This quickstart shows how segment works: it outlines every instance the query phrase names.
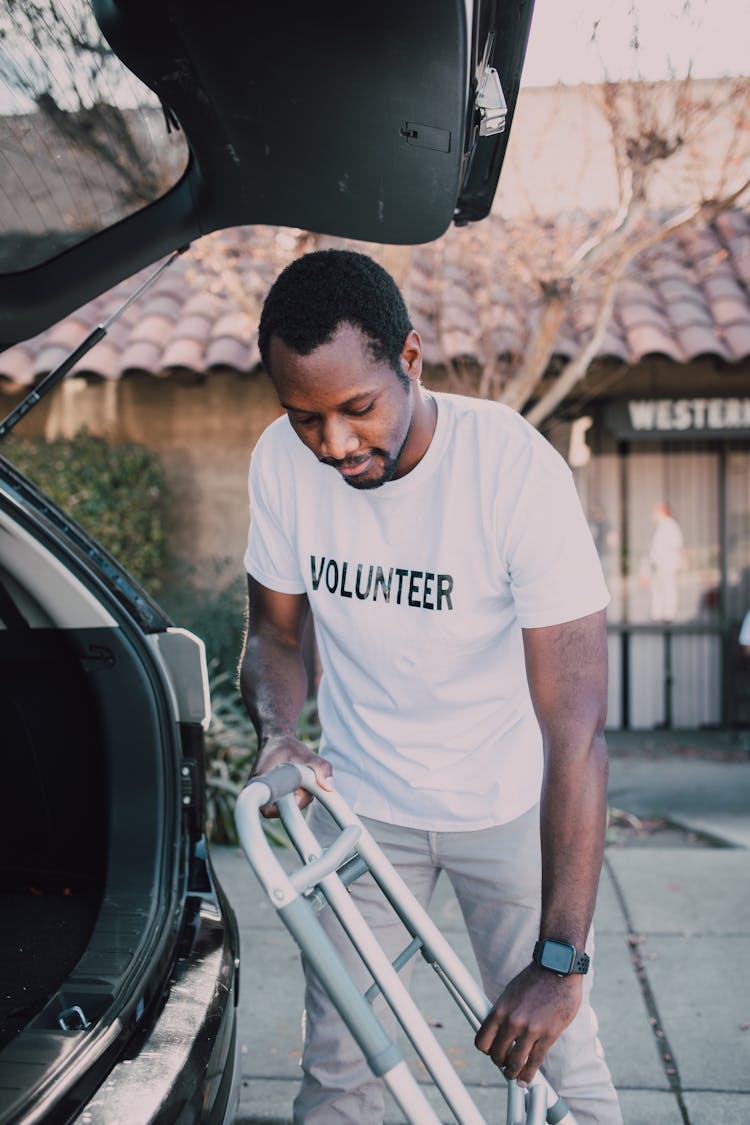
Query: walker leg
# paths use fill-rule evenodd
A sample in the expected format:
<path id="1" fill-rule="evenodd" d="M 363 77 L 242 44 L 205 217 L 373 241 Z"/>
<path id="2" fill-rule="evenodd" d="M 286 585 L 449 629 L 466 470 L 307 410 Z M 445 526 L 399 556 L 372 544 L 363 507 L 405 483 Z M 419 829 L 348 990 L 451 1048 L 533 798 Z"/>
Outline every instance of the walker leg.
<path id="1" fill-rule="evenodd" d="M 539 1084 L 535 1084 L 530 1087 L 528 1095 L 527 1125 L 545 1125 L 547 1116 L 548 1099 L 547 1098 L 547 1090 L 545 1086 Z"/>
<path id="2" fill-rule="evenodd" d="M 507 1100 L 507 1106 L 506 1125 L 525 1125 L 526 1119 L 526 1105 L 525 1092 L 520 1088 L 515 1080 L 508 1081 Z"/>
<path id="3" fill-rule="evenodd" d="M 403 1061 L 382 1075 L 382 1080 L 404 1115 L 410 1125 L 437 1125 L 438 1119 L 424 1097 L 405 1061 Z M 420 1100 L 416 1099 L 414 1094 L 415 1086 L 419 1090 Z"/>

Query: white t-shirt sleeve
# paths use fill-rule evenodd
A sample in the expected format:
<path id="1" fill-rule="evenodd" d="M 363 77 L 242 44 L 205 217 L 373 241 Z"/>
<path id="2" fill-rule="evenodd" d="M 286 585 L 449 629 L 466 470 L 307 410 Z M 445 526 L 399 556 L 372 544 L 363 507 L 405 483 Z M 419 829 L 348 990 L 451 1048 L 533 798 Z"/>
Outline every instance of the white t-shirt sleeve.
<path id="1" fill-rule="evenodd" d="M 560 456 L 550 447 L 537 456 L 525 478 L 509 529 L 505 552 L 518 622 L 524 628 L 551 626 L 581 618 L 604 608 L 610 601 L 598 555 L 569 469 Z"/>
<path id="2" fill-rule="evenodd" d="M 294 488 L 289 478 L 286 483 L 286 498 L 281 494 L 280 471 L 267 471 L 266 464 L 270 459 L 266 443 L 261 439 L 252 455 L 249 477 L 250 525 L 244 562 L 247 572 L 257 581 L 272 590 L 283 593 L 297 594 L 305 592 L 305 585 L 299 566 L 291 534 L 284 525 L 283 515 L 290 500 L 289 490 Z"/>
<path id="3" fill-rule="evenodd" d="M 750 610 L 745 615 L 742 622 L 739 635 L 739 644 L 743 646 L 750 646 Z"/>

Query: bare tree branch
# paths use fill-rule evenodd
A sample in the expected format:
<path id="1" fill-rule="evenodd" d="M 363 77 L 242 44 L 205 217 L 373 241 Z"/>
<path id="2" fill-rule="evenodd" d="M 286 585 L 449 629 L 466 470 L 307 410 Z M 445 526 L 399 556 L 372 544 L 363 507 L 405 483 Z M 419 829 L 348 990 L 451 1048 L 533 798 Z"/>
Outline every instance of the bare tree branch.
<path id="1" fill-rule="evenodd" d="M 542 424 L 585 375 L 591 362 L 597 355 L 613 313 L 618 285 L 628 264 L 644 253 L 686 228 L 699 222 L 709 223 L 740 200 L 750 189 L 750 177 L 733 192 L 721 200 L 706 201 L 696 206 L 686 209 L 652 232 L 622 247 L 615 263 L 610 270 L 600 296 L 597 312 L 591 334 L 582 350 L 563 366 L 553 385 L 525 415 L 528 421 L 536 427 Z"/>
<path id="2" fill-rule="evenodd" d="M 617 290 L 625 262 L 610 274 L 602 292 L 592 333 L 583 349 L 574 357 L 565 364 L 549 391 L 525 414 L 526 419 L 538 428 L 584 376 L 591 362 L 597 355 L 613 313 Z"/>

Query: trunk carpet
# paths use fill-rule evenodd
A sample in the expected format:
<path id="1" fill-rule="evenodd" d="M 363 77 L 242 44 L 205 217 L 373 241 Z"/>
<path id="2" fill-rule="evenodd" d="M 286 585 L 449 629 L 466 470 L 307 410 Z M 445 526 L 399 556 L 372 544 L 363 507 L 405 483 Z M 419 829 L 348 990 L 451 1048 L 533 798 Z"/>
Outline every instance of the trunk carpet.
<path id="1" fill-rule="evenodd" d="M 0 1051 L 41 1010 L 73 968 L 84 952 L 97 915 L 99 896 L 94 892 L 64 887 L 52 890 L 32 884 L 14 890 L 0 890 Z"/>

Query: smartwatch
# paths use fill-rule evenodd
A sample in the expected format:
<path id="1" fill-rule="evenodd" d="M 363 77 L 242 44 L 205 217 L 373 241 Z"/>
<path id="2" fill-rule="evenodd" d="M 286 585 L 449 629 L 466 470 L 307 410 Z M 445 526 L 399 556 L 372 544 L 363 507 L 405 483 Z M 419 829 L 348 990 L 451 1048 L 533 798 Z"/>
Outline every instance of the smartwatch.
<path id="1" fill-rule="evenodd" d="M 579 952 L 572 944 L 552 939 L 538 940 L 534 948 L 532 959 L 538 965 L 555 973 L 560 977 L 564 977 L 574 974 L 586 974 L 588 970 L 590 961 L 589 956 L 585 953 Z"/>

